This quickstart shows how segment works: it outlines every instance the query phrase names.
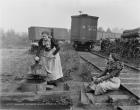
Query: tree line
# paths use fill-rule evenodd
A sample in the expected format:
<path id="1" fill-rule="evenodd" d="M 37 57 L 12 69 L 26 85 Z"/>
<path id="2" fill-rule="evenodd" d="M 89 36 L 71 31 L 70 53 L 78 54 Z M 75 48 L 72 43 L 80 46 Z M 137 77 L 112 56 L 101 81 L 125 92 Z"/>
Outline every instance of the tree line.
<path id="1" fill-rule="evenodd" d="M 124 29 L 122 28 L 120 29 L 116 27 L 111 29 L 111 28 L 108 27 L 106 30 L 102 27 L 98 27 L 98 31 L 104 32 L 108 32 L 112 33 L 110 32 L 115 33 L 122 33 Z"/>
<path id="2" fill-rule="evenodd" d="M 30 42 L 28 37 L 28 33 L 26 32 L 19 32 L 21 33 L 14 31 L 16 30 L 12 29 L 5 31 L 4 30 L 0 28 L 0 42 L 1 40 L 0 45 L 1 43 L 0 47 L 3 48 L 19 48 L 26 47 L 30 46 Z M 123 29 L 115 28 L 111 28 L 113 29 L 108 28 L 106 30 L 102 28 L 104 27 L 98 27 L 98 31 L 105 32 L 112 32 L 121 33 Z"/>
<path id="3" fill-rule="evenodd" d="M 19 48 L 28 47 L 30 45 L 28 37 L 28 33 L 24 32 L 19 33 L 12 29 L 7 31 L 5 31 L 2 29 L 0 29 L 0 33 L 1 45 L 0 47 L 3 48 Z"/>

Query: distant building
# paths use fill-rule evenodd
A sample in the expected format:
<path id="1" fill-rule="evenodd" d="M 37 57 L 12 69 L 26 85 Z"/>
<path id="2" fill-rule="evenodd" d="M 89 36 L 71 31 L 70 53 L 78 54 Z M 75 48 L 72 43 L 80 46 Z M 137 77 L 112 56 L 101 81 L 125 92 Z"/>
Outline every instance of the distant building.
<path id="1" fill-rule="evenodd" d="M 97 34 L 97 40 L 109 38 L 110 39 L 122 38 L 121 37 L 122 34 L 120 33 L 116 33 L 108 32 L 104 32 L 98 31 Z"/>

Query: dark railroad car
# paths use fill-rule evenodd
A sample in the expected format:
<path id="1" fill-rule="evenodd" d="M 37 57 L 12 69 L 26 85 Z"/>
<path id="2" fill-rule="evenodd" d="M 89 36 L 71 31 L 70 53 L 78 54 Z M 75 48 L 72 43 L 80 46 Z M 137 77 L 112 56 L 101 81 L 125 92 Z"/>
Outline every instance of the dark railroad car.
<path id="1" fill-rule="evenodd" d="M 53 28 L 52 32 L 53 30 L 53 35 L 55 39 L 65 41 L 66 40 L 70 40 L 70 37 L 68 29 L 64 28 Z"/>
<path id="2" fill-rule="evenodd" d="M 73 43 L 74 48 L 77 49 L 81 47 L 85 48 L 89 50 L 91 50 L 93 47 L 93 45 L 97 38 L 97 27 L 98 17 L 94 16 L 90 16 L 86 14 L 80 14 L 82 15 L 72 16 L 71 15 L 72 20 L 71 25 L 71 40 Z"/>
<path id="3" fill-rule="evenodd" d="M 45 27 L 30 27 L 28 28 L 29 40 L 30 40 L 34 42 L 34 41 L 38 41 L 41 37 L 41 33 L 44 31 L 46 31 L 50 33 L 55 39 L 60 40 L 70 40 L 68 29 L 63 28 L 59 28 Z"/>

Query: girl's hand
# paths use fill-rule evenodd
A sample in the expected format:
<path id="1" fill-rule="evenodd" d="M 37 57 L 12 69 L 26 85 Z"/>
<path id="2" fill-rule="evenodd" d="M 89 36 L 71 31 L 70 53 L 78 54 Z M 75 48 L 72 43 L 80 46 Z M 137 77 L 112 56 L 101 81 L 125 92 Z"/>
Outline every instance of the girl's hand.
<path id="1" fill-rule="evenodd" d="M 98 79 L 96 77 L 92 77 L 92 81 L 94 81 Z"/>
<path id="2" fill-rule="evenodd" d="M 56 50 L 55 46 L 52 50 L 51 48 L 51 53 L 55 52 Z"/>
<path id="3" fill-rule="evenodd" d="M 55 57 L 53 54 L 56 49 L 54 46 L 53 50 L 52 48 L 48 55 L 50 58 Z"/>
<path id="4" fill-rule="evenodd" d="M 100 73 L 95 73 L 91 72 L 91 73 L 94 78 L 98 78 L 99 74 Z"/>
<path id="5" fill-rule="evenodd" d="M 102 79 L 100 78 L 96 78 L 94 82 L 96 84 L 98 84 L 102 82 Z"/>
<path id="6" fill-rule="evenodd" d="M 51 53 L 53 52 L 49 52 L 48 55 L 49 58 L 54 58 L 55 56 Z"/>
<path id="7" fill-rule="evenodd" d="M 35 61 L 39 61 L 40 59 L 37 55 L 35 58 Z"/>

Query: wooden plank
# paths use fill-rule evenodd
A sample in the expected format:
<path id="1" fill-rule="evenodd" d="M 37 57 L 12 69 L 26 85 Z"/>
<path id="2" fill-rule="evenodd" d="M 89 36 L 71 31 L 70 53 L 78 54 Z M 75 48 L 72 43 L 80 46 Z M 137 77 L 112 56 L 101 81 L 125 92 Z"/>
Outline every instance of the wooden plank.
<path id="1" fill-rule="evenodd" d="M 33 92 L 13 92 L 9 93 L 1 93 L 0 97 L 1 96 L 2 97 L 7 97 L 20 96 L 18 97 L 23 96 L 35 96 L 37 95 Z M 48 95 L 58 94 L 62 94 L 69 93 L 69 91 L 53 91 L 52 90 L 48 91 L 38 92 L 38 95 L 42 96 L 41 95 L 43 96 Z"/>
<path id="2" fill-rule="evenodd" d="M 127 95 L 109 95 L 109 98 L 111 102 L 114 102 L 120 100 L 125 100 L 129 99 L 129 96 Z"/>
<path id="3" fill-rule="evenodd" d="M 106 67 L 98 67 L 102 70 L 105 70 Z"/>
<path id="4" fill-rule="evenodd" d="M 140 87 L 140 83 L 123 83 L 121 84 L 129 89 L 130 88 L 139 88 Z"/>
<path id="5" fill-rule="evenodd" d="M 124 84 L 123 86 L 136 96 L 139 98 L 140 98 L 140 84 Z"/>
<path id="6" fill-rule="evenodd" d="M 125 78 L 121 78 L 121 83 L 140 83 L 140 79 L 136 79 L 132 78 L 131 79 Z"/>
<path id="7" fill-rule="evenodd" d="M 55 87 L 52 85 L 46 85 L 45 88 L 46 86 L 46 90 L 51 90 Z"/>
<path id="8" fill-rule="evenodd" d="M 140 87 L 136 87 L 138 88 L 130 88 L 131 91 L 131 89 L 135 90 L 139 90 L 140 92 Z"/>
<path id="9" fill-rule="evenodd" d="M 105 68 L 105 64 L 101 63 L 98 62 L 102 62 L 100 61 L 97 62 L 97 59 L 95 59 L 95 60 L 90 58 L 90 59 L 87 57 L 85 57 L 81 56 L 90 63 L 97 67 L 103 71 Z"/>
<path id="10" fill-rule="evenodd" d="M 88 60 L 84 59 L 86 58 L 80 57 L 83 59 L 97 68 L 101 71 L 102 71 L 104 70 L 100 70 L 102 69 L 100 68 L 92 62 Z"/>
<path id="11" fill-rule="evenodd" d="M 120 79 L 126 80 L 124 79 L 133 80 L 140 80 L 140 78 L 136 78 L 128 77 L 121 77 Z"/>
<path id="12" fill-rule="evenodd" d="M 35 93 L 33 92 L 5 92 L 7 93 L 2 92 L 0 96 L 9 96 L 7 97 L 14 96 L 35 96 Z"/>
<path id="13" fill-rule="evenodd" d="M 124 68 L 121 72 L 128 74 L 127 73 L 130 71 Z"/>
<path id="14" fill-rule="evenodd" d="M 86 94 L 88 98 L 92 103 L 93 104 L 95 104 L 95 99 L 91 93 L 86 93 Z"/>
<path id="15" fill-rule="evenodd" d="M 134 94 L 138 97 L 140 98 L 140 91 L 136 90 L 131 90 L 133 93 Z"/>
<path id="16" fill-rule="evenodd" d="M 95 103 L 95 99 L 92 94 L 93 93 L 85 93 L 89 101 L 90 101 L 94 104 Z M 84 84 L 84 88 L 87 88 L 88 84 L 88 83 L 85 82 Z"/>
<path id="17" fill-rule="evenodd" d="M 132 74 L 128 73 L 125 73 L 127 74 L 120 74 L 121 77 L 125 78 L 129 77 L 127 78 L 140 78 L 140 74 L 130 73 Z"/>
<path id="18" fill-rule="evenodd" d="M 140 110 L 140 106 L 138 105 L 134 106 L 118 106 L 117 109 L 120 110 Z"/>
<path id="19" fill-rule="evenodd" d="M 91 54 L 92 53 L 86 52 L 78 52 L 80 55 L 87 56 L 94 58 L 101 58 L 99 56 Z M 103 59 L 102 57 L 101 59 Z"/>
<path id="20" fill-rule="evenodd" d="M 130 88 L 129 90 L 138 97 L 140 98 L 140 87 L 139 89 L 135 88 Z"/>
<path id="21" fill-rule="evenodd" d="M 71 107 L 67 105 L 61 105 L 51 104 L 53 105 L 49 104 L 45 104 L 41 103 L 43 104 L 39 103 L 28 103 L 24 104 L 26 103 L 20 103 L 22 104 L 19 103 L 15 104 L 17 103 L 13 104 L 15 103 L 11 103 L 9 104 L 1 104 L 0 109 L 1 110 L 71 110 Z"/>
<path id="22" fill-rule="evenodd" d="M 81 90 L 81 95 L 80 100 L 82 104 L 89 104 L 89 101 L 85 93 Z"/>
<path id="23" fill-rule="evenodd" d="M 90 61 L 100 62 L 100 61 L 105 63 L 106 62 L 105 59 L 102 58 L 97 56 L 90 53 L 85 52 L 87 53 L 79 52 L 80 56 L 84 57 L 85 58 Z M 102 64 L 101 62 L 100 64 Z"/>
<path id="24" fill-rule="evenodd" d="M 133 85 L 131 86 L 137 85 L 135 86 L 140 87 L 140 83 L 135 82 L 131 83 L 127 82 L 129 83 L 121 83 L 124 85 Z"/>

